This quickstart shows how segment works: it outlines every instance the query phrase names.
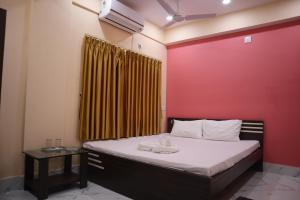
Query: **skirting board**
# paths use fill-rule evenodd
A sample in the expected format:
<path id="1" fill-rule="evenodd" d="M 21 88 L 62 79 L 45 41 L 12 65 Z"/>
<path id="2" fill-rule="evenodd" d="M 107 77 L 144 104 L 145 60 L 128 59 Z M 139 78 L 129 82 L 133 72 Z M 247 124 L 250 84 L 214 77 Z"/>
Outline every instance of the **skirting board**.
<path id="1" fill-rule="evenodd" d="M 279 174 L 289 176 L 296 177 L 300 178 L 300 167 L 295 167 L 284 165 L 269 163 L 268 162 L 264 162 L 264 171 Z"/>
<path id="2" fill-rule="evenodd" d="M 299 177 L 300 179 L 300 167 L 294 167 L 283 165 L 276 164 L 264 162 L 264 171 L 267 172 L 275 173 L 283 175 L 295 177 Z M 8 192 L 14 190 L 23 190 L 23 176 L 18 176 L 16 177 L 15 177 L 0 179 L 0 193 L 3 193 Z M 78 170 L 78 166 L 73 166 L 73 170 L 75 171 Z M 62 172 L 62 170 L 58 170 L 54 172 L 52 173 L 58 173 Z"/>

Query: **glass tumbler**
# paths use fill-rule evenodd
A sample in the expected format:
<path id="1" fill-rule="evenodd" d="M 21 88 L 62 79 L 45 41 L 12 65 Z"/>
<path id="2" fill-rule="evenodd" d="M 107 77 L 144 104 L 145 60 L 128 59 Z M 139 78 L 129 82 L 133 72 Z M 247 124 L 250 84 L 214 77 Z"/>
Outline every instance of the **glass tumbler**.
<path id="1" fill-rule="evenodd" d="M 55 140 L 55 147 L 62 147 L 62 139 L 58 138 Z"/>
<path id="2" fill-rule="evenodd" d="M 52 139 L 48 139 L 50 138 L 46 139 L 46 148 L 50 148 L 53 147 L 52 143 Z"/>

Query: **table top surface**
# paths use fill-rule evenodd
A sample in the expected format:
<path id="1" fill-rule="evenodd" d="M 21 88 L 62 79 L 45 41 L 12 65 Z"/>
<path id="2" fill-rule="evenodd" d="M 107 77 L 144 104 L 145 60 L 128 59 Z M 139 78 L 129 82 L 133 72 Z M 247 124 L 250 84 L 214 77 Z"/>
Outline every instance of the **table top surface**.
<path id="1" fill-rule="evenodd" d="M 65 149 L 53 151 L 48 151 L 44 149 L 40 149 L 24 151 L 23 153 L 26 155 L 31 157 L 35 159 L 43 159 L 47 158 L 60 157 L 64 156 L 80 154 L 85 153 L 87 153 L 87 151 L 82 148 L 66 147 L 63 148 Z"/>

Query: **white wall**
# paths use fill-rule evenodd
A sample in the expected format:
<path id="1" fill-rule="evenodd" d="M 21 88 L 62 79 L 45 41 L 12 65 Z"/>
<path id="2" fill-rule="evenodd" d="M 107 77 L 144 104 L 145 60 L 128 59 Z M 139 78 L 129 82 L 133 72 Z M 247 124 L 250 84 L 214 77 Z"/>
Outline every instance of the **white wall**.
<path id="1" fill-rule="evenodd" d="M 28 3 L 22 0 L 0 0 L 0 7 L 7 10 L 6 32 L 6 36 L 4 52 L 4 61 L 2 83 L 2 90 L 0 110 L 0 178 L 3 177 L 22 174 L 23 170 L 22 165 L 23 161 L 22 152 L 23 139 L 24 121 L 25 99 L 26 73 L 26 60 L 28 21 L 29 10 Z"/>
<path id="2" fill-rule="evenodd" d="M 147 34 L 151 38 L 138 34 L 132 35 L 103 22 L 99 22 L 97 15 L 76 5 L 72 4 L 72 0 L 5 0 L 1 0 L 0 6 L 8 10 L 7 34 L 5 50 L 2 102 L 1 108 L 0 161 L 0 178 L 22 174 L 23 157 L 21 151 L 45 146 L 45 138 L 62 138 L 65 145 L 79 145 L 78 134 L 78 120 L 81 73 L 81 58 L 83 38 L 86 33 L 109 41 L 124 48 L 130 49 L 163 61 L 163 107 L 165 108 L 166 47 L 159 42 L 159 29 L 150 23 L 146 23 L 146 31 L 142 34 Z M 97 0 L 80 1 L 85 6 L 98 6 Z M 142 49 L 138 50 L 138 44 L 142 44 Z"/>

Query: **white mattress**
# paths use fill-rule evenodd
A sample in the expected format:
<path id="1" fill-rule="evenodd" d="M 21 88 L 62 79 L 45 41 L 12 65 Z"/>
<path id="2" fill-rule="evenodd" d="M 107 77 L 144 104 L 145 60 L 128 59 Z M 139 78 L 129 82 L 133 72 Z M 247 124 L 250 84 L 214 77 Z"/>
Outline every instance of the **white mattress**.
<path id="1" fill-rule="evenodd" d="M 153 136 L 138 137 L 116 140 L 98 141 L 86 142 L 83 146 L 89 149 L 110 154 L 117 156 L 148 163 L 169 168 L 173 168 L 207 176 L 212 176 L 229 168 L 259 148 L 259 142 L 252 140 L 244 140 L 236 142 L 213 141 L 209 140 L 178 137 L 171 136 L 168 133 L 160 134 L 160 135 L 169 137 L 172 143 L 176 145 L 179 149 L 179 152 L 172 154 L 159 154 L 151 152 L 141 151 L 137 149 L 139 142 L 145 141 L 154 142 L 158 142 L 160 137 L 159 135 Z"/>

